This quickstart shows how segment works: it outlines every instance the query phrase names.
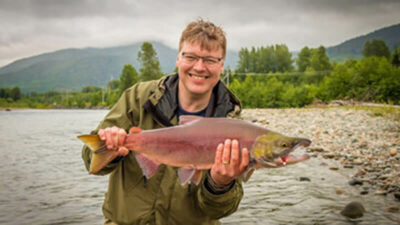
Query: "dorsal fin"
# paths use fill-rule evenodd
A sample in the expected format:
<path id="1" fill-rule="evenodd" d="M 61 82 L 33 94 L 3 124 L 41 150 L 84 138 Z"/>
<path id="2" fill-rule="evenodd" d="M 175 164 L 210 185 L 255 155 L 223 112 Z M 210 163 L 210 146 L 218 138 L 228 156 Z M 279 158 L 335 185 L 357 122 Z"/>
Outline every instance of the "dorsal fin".
<path id="1" fill-rule="evenodd" d="M 132 127 L 131 129 L 130 127 L 129 134 L 131 134 L 139 133 L 143 130 L 141 128 L 137 127 Z"/>
<path id="2" fill-rule="evenodd" d="M 204 118 L 200 116 L 186 115 L 182 115 L 184 116 L 180 116 L 179 119 L 179 125 L 183 125 L 188 123 Z"/>

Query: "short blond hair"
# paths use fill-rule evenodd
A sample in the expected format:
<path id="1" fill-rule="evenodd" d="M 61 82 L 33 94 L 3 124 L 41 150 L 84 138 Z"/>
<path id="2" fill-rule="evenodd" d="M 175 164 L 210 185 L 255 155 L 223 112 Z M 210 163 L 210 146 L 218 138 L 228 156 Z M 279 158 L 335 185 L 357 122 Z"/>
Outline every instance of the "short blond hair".
<path id="1" fill-rule="evenodd" d="M 225 33 L 221 27 L 215 25 L 211 22 L 202 20 L 201 18 L 196 21 L 194 21 L 188 24 L 182 33 L 179 44 L 179 51 L 181 51 L 184 42 L 193 43 L 199 43 L 201 48 L 203 48 L 209 51 L 217 49 L 222 48 L 223 56 L 221 57 L 225 58 L 226 54 L 226 40 Z"/>

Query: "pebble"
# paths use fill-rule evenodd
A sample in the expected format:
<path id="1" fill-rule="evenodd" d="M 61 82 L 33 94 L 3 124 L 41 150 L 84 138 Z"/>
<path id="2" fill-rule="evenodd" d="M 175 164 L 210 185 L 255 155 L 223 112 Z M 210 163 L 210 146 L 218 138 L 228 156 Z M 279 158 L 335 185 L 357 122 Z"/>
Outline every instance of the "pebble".
<path id="1" fill-rule="evenodd" d="M 340 195 L 344 193 L 345 191 L 343 189 L 339 188 L 336 189 L 336 194 Z"/>
<path id="2" fill-rule="evenodd" d="M 362 195 L 367 195 L 369 192 L 366 190 L 364 190 L 359 193 Z"/>
<path id="3" fill-rule="evenodd" d="M 394 197 L 398 200 L 400 201 L 400 192 L 396 192 L 395 194 L 394 192 Z"/>
<path id="4" fill-rule="evenodd" d="M 312 180 L 310 178 L 306 177 L 300 177 L 299 180 L 302 181 L 306 181 L 310 182 Z"/>
<path id="5" fill-rule="evenodd" d="M 394 157 L 395 155 L 396 157 L 396 155 L 398 151 L 396 148 L 392 148 L 392 150 L 391 148 L 389 152 L 390 156 Z"/>
<path id="6" fill-rule="evenodd" d="M 353 168 L 355 167 L 351 164 L 346 164 L 342 167 L 347 168 Z"/>
<path id="7" fill-rule="evenodd" d="M 353 219 L 359 218 L 363 216 L 364 212 L 366 212 L 366 211 L 363 205 L 359 202 L 353 201 L 346 205 L 344 209 L 339 213 L 344 216 Z"/>
<path id="8" fill-rule="evenodd" d="M 354 178 L 352 179 L 348 182 L 350 186 L 351 184 L 351 186 L 358 185 L 363 185 L 363 182 L 360 180 Z"/>
<path id="9" fill-rule="evenodd" d="M 391 205 L 393 206 L 388 206 L 384 209 L 388 212 L 394 213 L 399 211 L 399 206 Z"/>

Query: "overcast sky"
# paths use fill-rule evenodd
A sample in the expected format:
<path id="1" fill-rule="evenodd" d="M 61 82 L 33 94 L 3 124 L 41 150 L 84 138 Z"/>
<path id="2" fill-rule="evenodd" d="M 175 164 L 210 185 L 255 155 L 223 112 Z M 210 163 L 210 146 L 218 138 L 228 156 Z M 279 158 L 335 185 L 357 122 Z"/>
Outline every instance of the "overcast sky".
<path id="1" fill-rule="evenodd" d="M 242 47 L 261 46 L 276 44 L 286 44 L 291 51 L 300 50 L 303 46 L 315 47 L 322 45 L 327 47 L 339 44 L 348 39 L 374 31 L 381 28 L 400 23 L 400 0 L 264 0 L 221 0 L 217 1 L 207 0 L 160 0 L 156 1 L 148 0 L 0 0 L 0 67 L 8 64 L 18 59 L 66 48 L 99 47 L 105 47 L 122 45 L 145 41 L 159 41 L 176 49 L 181 32 L 187 23 L 200 17 L 223 27 L 227 35 L 228 41 L 228 49 L 238 50 Z"/>

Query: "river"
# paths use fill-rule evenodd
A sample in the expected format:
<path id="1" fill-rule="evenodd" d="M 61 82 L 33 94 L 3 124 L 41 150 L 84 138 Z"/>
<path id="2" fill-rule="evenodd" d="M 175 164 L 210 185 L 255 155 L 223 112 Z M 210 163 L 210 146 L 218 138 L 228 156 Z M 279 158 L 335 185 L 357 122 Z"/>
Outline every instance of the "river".
<path id="1" fill-rule="evenodd" d="M 104 220 L 102 215 L 101 208 L 107 186 L 107 176 L 98 176 L 88 175 L 81 158 L 81 143 L 75 136 L 90 132 L 106 114 L 106 110 L 15 110 L 0 112 L 0 224 L 102 224 Z M 399 205 L 398 201 L 389 197 L 374 195 L 359 195 L 360 190 L 347 184 L 352 170 L 331 171 L 327 166 L 322 166 L 323 158 L 313 158 L 306 162 L 283 168 L 256 171 L 248 183 L 244 184 L 244 197 L 237 212 L 222 220 L 223 224 L 400 224 L 400 213 L 391 213 L 384 210 L 389 205 Z M 339 214 L 340 210 L 351 201 L 359 201 L 364 205 L 367 211 L 363 217 L 355 221 L 350 221 Z M 345 194 L 339 196 L 335 191 L 337 187 L 345 187 Z M 299 177 L 307 177 L 311 181 L 300 181 Z"/>

